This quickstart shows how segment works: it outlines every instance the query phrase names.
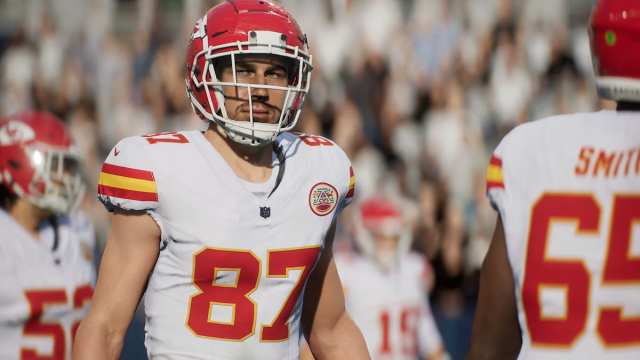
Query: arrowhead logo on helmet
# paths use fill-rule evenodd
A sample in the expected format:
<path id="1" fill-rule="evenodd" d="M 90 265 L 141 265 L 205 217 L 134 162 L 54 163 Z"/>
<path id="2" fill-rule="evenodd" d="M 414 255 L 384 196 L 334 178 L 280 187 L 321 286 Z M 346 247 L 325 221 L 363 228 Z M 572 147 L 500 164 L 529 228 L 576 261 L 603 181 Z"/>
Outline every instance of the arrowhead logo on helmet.
<path id="1" fill-rule="evenodd" d="M 80 167 L 80 155 L 73 145 L 69 134 L 60 120 L 48 113 L 30 112 L 24 112 L 0 121 L 0 170 L 1 176 L 0 181 L 9 190 L 19 197 L 24 197 L 38 207 L 57 213 L 67 213 L 75 207 L 84 193 L 84 185 L 81 180 Z"/>

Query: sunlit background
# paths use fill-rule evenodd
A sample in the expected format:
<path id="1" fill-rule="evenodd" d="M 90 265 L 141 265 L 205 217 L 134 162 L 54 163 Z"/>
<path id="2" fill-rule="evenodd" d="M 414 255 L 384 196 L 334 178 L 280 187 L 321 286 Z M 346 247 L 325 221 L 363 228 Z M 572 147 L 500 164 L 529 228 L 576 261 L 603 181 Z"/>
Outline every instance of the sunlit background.
<path id="1" fill-rule="evenodd" d="M 586 26 L 593 0 L 282 0 L 309 36 L 313 54 L 314 70 L 311 93 L 299 130 L 330 137 L 343 147 L 353 162 L 358 181 L 358 200 L 382 193 L 399 203 L 414 235 L 414 248 L 430 258 L 435 280 L 431 295 L 432 308 L 446 347 L 453 359 L 462 359 L 467 350 L 478 285 L 478 271 L 490 241 L 496 216 L 484 196 L 484 173 L 489 156 L 501 137 L 517 124 L 553 114 L 592 111 L 602 106 L 595 95 Z M 97 231 L 99 255 L 108 229 L 108 214 L 94 198 L 99 167 L 111 147 L 122 137 L 164 130 L 203 128 L 204 124 L 193 115 L 185 95 L 183 63 L 187 41 L 196 19 L 219 1 L 187 0 L 0 0 L 0 116 L 28 109 L 49 110 L 64 120 L 70 127 L 84 157 L 89 192 L 81 207 L 93 221 Z M 126 360 L 144 358 L 142 318 L 139 313 L 129 334 L 123 355 Z M 348 211 L 338 233 L 338 249 L 348 249 L 352 234 Z"/>

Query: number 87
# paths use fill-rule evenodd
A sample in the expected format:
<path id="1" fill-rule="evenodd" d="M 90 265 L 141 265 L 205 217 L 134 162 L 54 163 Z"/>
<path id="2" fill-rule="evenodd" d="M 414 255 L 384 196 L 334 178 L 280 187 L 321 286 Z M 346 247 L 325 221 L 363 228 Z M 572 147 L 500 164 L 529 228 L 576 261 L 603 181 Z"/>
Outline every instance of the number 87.
<path id="1" fill-rule="evenodd" d="M 193 277 L 194 285 L 201 291 L 190 299 L 187 320 L 188 327 L 197 335 L 225 340 L 242 341 L 253 335 L 255 331 L 256 313 L 257 304 L 249 296 L 257 289 L 261 270 L 260 259 L 250 251 L 206 248 L 194 255 L 194 268 Z M 267 277 L 280 278 L 289 276 L 289 270 L 302 270 L 299 277 L 277 316 L 272 323 L 261 327 L 261 341 L 285 341 L 289 335 L 288 320 L 320 251 L 320 247 L 315 247 L 274 250 L 268 251 Z M 211 320 L 210 311 L 213 304 L 232 306 L 232 322 L 220 322 Z M 215 283 L 216 271 L 236 271 L 236 280 L 233 285 Z"/>

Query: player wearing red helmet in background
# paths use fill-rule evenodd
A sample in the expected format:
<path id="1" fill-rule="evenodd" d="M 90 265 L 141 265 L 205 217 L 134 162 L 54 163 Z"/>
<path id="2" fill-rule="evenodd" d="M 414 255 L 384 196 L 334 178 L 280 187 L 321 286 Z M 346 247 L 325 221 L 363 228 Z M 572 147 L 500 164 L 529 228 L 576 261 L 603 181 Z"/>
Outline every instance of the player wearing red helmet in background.
<path id="1" fill-rule="evenodd" d="M 71 357 L 71 340 L 80 320 L 86 312 L 92 292 L 93 269 L 91 259 L 92 251 L 83 246 L 78 231 L 69 215 L 83 194 L 83 185 L 80 177 L 79 160 L 68 133 L 60 121 L 48 113 L 21 113 L 0 120 L 0 279 L 0 359 L 66 359 Z"/>
<path id="2" fill-rule="evenodd" d="M 361 330 L 373 359 L 401 360 L 430 359 L 444 359 L 442 341 L 431 312 L 428 298 L 429 284 L 432 280 L 432 271 L 428 262 L 423 256 L 410 251 L 412 235 L 400 209 L 390 201 L 384 198 L 373 198 L 362 201 L 355 216 L 356 230 L 355 238 L 360 252 L 336 255 L 337 267 L 344 286 L 348 312 Z"/>
<path id="3" fill-rule="evenodd" d="M 348 158 L 338 146 L 325 138 L 286 132 L 296 126 L 309 86 L 311 63 L 306 37 L 288 12 L 275 3 L 259 0 L 227 1 L 211 9 L 196 23 L 186 55 L 186 92 L 196 114 L 210 124 L 206 131 L 183 131 L 133 137 L 122 140 L 111 151 L 102 168 L 98 191 L 100 200 L 112 214 L 112 230 L 105 249 L 93 307 L 79 329 L 74 356 L 79 359 L 116 359 L 121 351 L 123 337 L 143 292 L 146 321 L 145 345 L 150 358 L 193 359 L 298 359 L 300 335 L 305 335 L 317 359 L 369 358 L 361 334 L 345 311 L 342 289 L 331 251 L 337 215 L 353 198 L 355 181 Z"/>
<path id="4" fill-rule="evenodd" d="M 519 126 L 504 138 L 493 154 L 487 174 L 488 196 L 499 214 L 493 241 L 482 268 L 479 300 L 473 331 L 470 359 L 640 359 L 640 2 L 633 0 L 601 0 L 596 5 L 591 16 L 591 42 L 597 86 L 600 96 L 617 101 L 617 110 L 559 116 Z"/>

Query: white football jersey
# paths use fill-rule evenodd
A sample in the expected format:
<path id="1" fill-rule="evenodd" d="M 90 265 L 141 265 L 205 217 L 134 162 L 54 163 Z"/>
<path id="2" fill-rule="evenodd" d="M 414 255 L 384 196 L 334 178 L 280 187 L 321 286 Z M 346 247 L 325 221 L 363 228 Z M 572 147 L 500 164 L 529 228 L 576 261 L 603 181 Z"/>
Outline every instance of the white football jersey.
<path id="1" fill-rule="evenodd" d="M 41 231 L 41 238 L 37 240 L 3 210 L 0 210 L 0 273 L 2 280 L 0 284 L 0 359 L 27 359 L 44 358 L 60 360 L 71 358 L 71 348 L 73 337 L 80 321 L 86 313 L 93 290 L 92 281 L 94 274 L 92 260 L 83 248 L 67 218 L 61 218 L 58 228 L 58 242 L 54 241 L 52 226 L 45 226 Z"/>
<path id="2" fill-rule="evenodd" d="M 340 254 L 336 256 L 336 263 L 345 291 L 346 305 L 349 313 L 363 334 L 370 354 L 374 360 L 414 360 L 420 355 L 425 357 L 442 349 L 442 342 L 431 312 L 425 287 L 425 277 L 430 268 L 425 259 L 416 253 L 410 253 L 403 257 L 395 268 L 385 272 L 374 260 L 358 254 Z"/>
<path id="3" fill-rule="evenodd" d="M 600 111 L 602 112 L 558 116 L 522 125 L 510 132 L 496 149 L 487 172 L 488 196 L 502 217 L 509 260 L 513 272 L 522 338 L 521 359 L 640 359 L 640 113 Z"/>
<path id="4" fill-rule="evenodd" d="M 146 322 L 146 345 L 149 357 L 159 359 L 296 359 L 299 355 L 300 319 L 303 292 L 308 278 L 323 248 L 326 234 L 339 211 L 350 201 L 354 191 L 354 178 L 347 156 L 333 142 L 317 136 L 282 134 L 275 140 L 281 151 L 283 162 L 274 154 L 274 166 L 271 179 L 261 185 L 241 180 L 199 131 L 155 134 L 124 139 L 114 147 L 103 166 L 99 183 L 99 197 L 108 209 L 147 211 L 161 227 L 161 250 L 147 287 L 144 299 Z"/>

